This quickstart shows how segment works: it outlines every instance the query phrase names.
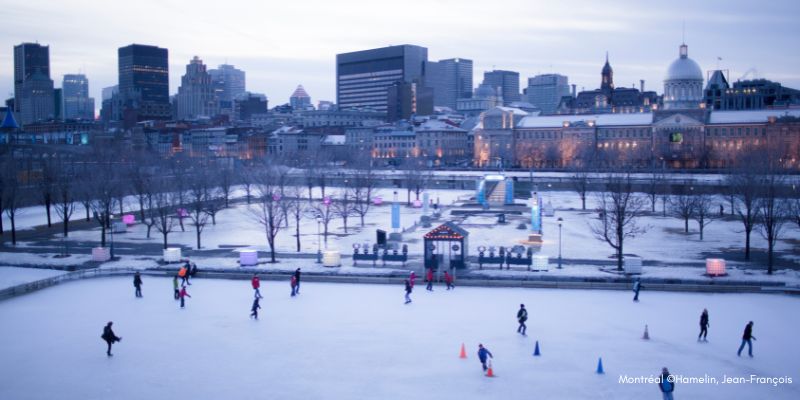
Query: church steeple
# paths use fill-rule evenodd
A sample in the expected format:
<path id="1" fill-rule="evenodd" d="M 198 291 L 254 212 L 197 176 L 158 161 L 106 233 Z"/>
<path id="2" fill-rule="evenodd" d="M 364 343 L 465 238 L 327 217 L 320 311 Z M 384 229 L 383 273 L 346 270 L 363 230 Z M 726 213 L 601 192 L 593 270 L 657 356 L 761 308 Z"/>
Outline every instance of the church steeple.
<path id="1" fill-rule="evenodd" d="M 614 89 L 613 78 L 613 70 L 609 63 L 608 56 L 608 52 L 606 52 L 606 61 L 601 73 L 602 77 L 601 84 L 601 90 L 609 92 Z"/>

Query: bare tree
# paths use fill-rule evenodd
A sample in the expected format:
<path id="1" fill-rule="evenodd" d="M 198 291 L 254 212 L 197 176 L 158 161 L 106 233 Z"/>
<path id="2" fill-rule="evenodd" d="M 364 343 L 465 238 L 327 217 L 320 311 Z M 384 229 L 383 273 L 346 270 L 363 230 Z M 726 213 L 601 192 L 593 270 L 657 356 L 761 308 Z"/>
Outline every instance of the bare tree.
<path id="1" fill-rule="evenodd" d="M 410 194 L 415 192 L 415 200 L 419 200 L 420 195 L 429 185 L 432 178 L 432 171 L 426 166 L 424 164 L 423 160 L 414 159 L 410 159 L 404 164 L 403 177 L 407 191 L 407 203 L 411 204 Z"/>
<path id="2" fill-rule="evenodd" d="M 790 221 L 791 217 L 791 206 L 788 199 L 782 197 L 781 192 L 784 188 L 785 177 L 776 173 L 769 173 L 762 176 L 761 185 L 755 204 L 758 228 L 762 236 L 768 243 L 768 274 L 773 274 L 774 258 L 774 247 L 781 234 L 786 222 Z"/>
<path id="3" fill-rule="evenodd" d="M 573 189 L 579 196 L 581 200 L 582 204 L 582 210 L 586 210 L 586 198 L 589 186 L 589 170 L 579 166 L 573 175 L 572 180 L 572 185 Z"/>
<path id="4" fill-rule="evenodd" d="M 742 161 L 743 165 L 735 169 L 731 174 L 726 177 L 726 183 L 735 199 L 734 210 L 743 224 L 745 236 L 745 260 L 750 260 L 750 250 L 751 234 L 756 224 L 757 213 L 756 200 L 758 196 L 760 160 L 755 155 L 745 155 Z"/>
<path id="5" fill-rule="evenodd" d="M 347 219 L 354 214 L 353 208 L 355 203 L 351 193 L 348 187 L 344 187 L 341 191 L 338 198 L 334 199 L 332 206 L 334 211 L 334 215 L 342 219 L 344 231 L 346 235 L 348 232 Z"/>
<path id="6" fill-rule="evenodd" d="M 0 172 L 3 176 L 2 180 L 4 189 L 2 195 L 2 200 L 4 211 L 11 224 L 12 245 L 16 245 L 16 218 L 22 205 L 24 204 L 28 193 L 19 178 L 19 164 L 9 155 Z"/>
<path id="7" fill-rule="evenodd" d="M 94 162 L 90 173 L 86 173 L 84 182 L 85 188 L 88 192 L 89 203 L 95 218 L 101 229 L 101 246 L 105 248 L 106 242 L 106 231 L 111 228 L 111 217 L 112 209 L 115 203 L 119 186 L 114 156 L 108 149 L 100 148 L 96 148 L 94 154 Z"/>
<path id="8" fill-rule="evenodd" d="M 313 218 L 317 219 L 323 228 L 324 241 L 327 245 L 327 241 L 329 233 L 329 225 L 335 215 L 333 208 L 329 205 L 324 204 L 324 202 L 316 202 L 318 203 L 311 202 L 308 210 L 308 214 Z"/>
<path id="9" fill-rule="evenodd" d="M 654 167 L 650 172 L 647 182 L 647 194 L 649 198 L 651 207 L 651 212 L 655 213 L 656 209 L 656 204 L 659 192 L 660 192 L 665 182 L 664 175 L 662 171 Z"/>
<path id="10" fill-rule="evenodd" d="M 238 178 L 245 191 L 246 196 L 246 202 L 248 205 L 251 204 L 254 188 L 254 182 L 255 168 L 251 166 L 246 166 L 238 169 Z"/>
<path id="11" fill-rule="evenodd" d="M 163 238 L 163 248 L 168 249 L 168 236 L 174 229 L 175 219 L 180 219 L 173 214 L 179 204 L 179 197 L 177 193 L 172 191 L 173 183 L 174 179 L 164 178 L 155 189 L 152 195 L 152 206 L 147 209 L 157 231 L 161 233 Z"/>
<path id="12" fill-rule="evenodd" d="M 53 186 L 53 190 L 55 202 L 55 210 L 57 214 L 61 218 L 63 226 L 63 236 L 67 238 L 69 229 L 68 225 L 75 208 L 75 181 L 74 164 L 71 162 L 67 162 L 60 160 L 54 182 Z"/>
<path id="13" fill-rule="evenodd" d="M 35 185 L 41 197 L 46 212 L 47 224 L 48 227 L 52 227 L 51 210 L 53 202 L 55 181 L 57 178 L 57 171 L 56 160 L 54 160 L 54 155 L 45 152 L 37 154 L 37 158 L 40 166 L 40 175 L 36 181 Z"/>
<path id="14" fill-rule="evenodd" d="M 186 178 L 189 174 L 190 163 L 187 157 L 183 156 L 175 156 L 169 163 L 169 167 L 173 178 L 172 181 L 173 186 L 172 190 L 175 196 L 175 205 L 180 211 L 186 208 L 186 189 L 187 183 Z M 177 211 L 177 217 L 181 231 L 185 231 L 183 220 L 186 216 L 183 212 Z"/>
<path id="15" fill-rule="evenodd" d="M 713 208 L 714 202 L 714 196 L 707 194 L 701 193 L 694 196 L 694 206 L 693 217 L 698 225 L 701 242 L 704 238 L 704 228 L 712 222 L 713 222 L 714 212 Z"/>
<path id="16" fill-rule="evenodd" d="M 256 176 L 257 203 L 255 208 L 250 208 L 251 214 L 264 228 L 271 255 L 271 262 L 276 262 L 275 253 L 275 241 L 278 234 L 282 228 L 282 223 L 284 219 L 283 207 L 280 203 L 281 197 L 278 185 L 278 173 L 274 167 L 270 166 Z"/>
<path id="17" fill-rule="evenodd" d="M 144 154 L 140 154 L 134 156 L 126 169 L 126 177 L 131 186 L 133 193 L 139 204 L 139 210 L 140 218 L 143 222 L 146 219 L 145 210 L 146 203 L 152 194 L 152 189 L 154 177 L 154 173 L 157 167 L 147 165 L 147 162 Z"/>
<path id="18" fill-rule="evenodd" d="M 348 189 L 353 200 L 352 212 L 360 218 L 360 226 L 365 227 L 365 217 L 369 211 L 372 205 L 372 197 L 377 185 L 377 178 L 368 163 L 365 168 L 357 170 L 351 178 L 351 183 Z"/>
<path id="19" fill-rule="evenodd" d="M 224 207 L 227 208 L 229 207 L 229 201 L 231 194 L 234 182 L 235 176 L 236 175 L 231 167 L 225 166 L 219 169 L 215 175 L 214 178 L 219 190 L 221 199 L 224 201 Z"/>
<path id="20" fill-rule="evenodd" d="M 187 177 L 187 210 L 192 223 L 195 227 L 196 235 L 197 249 L 201 249 L 201 234 L 208 221 L 210 215 L 208 212 L 208 204 L 212 201 L 210 192 L 212 184 L 205 165 L 197 165 L 192 175 Z"/>
<path id="21" fill-rule="evenodd" d="M 684 233 L 688 234 L 689 230 L 689 220 L 694 218 L 695 208 L 695 196 L 691 182 L 686 181 L 683 185 L 678 186 L 670 198 L 670 210 L 675 216 L 684 220 Z"/>
<path id="22" fill-rule="evenodd" d="M 645 206 L 645 200 L 632 191 L 632 183 L 629 175 L 609 174 L 606 178 L 603 190 L 598 196 L 600 205 L 598 220 L 591 222 L 590 227 L 595 237 L 606 242 L 616 251 L 617 265 L 618 271 L 623 269 L 623 254 L 625 239 L 632 239 L 646 231 L 646 229 L 637 225 L 637 220 Z"/>
<path id="23" fill-rule="evenodd" d="M 306 214 L 307 216 L 308 207 L 308 203 L 305 197 L 304 189 L 300 187 L 294 186 L 289 188 L 287 192 L 287 197 L 282 200 L 289 203 L 288 211 L 294 222 L 295 227 L 296 247 L 297 252 L 301 252 L 301 233 L 300 231 L 301 221 Z"/>

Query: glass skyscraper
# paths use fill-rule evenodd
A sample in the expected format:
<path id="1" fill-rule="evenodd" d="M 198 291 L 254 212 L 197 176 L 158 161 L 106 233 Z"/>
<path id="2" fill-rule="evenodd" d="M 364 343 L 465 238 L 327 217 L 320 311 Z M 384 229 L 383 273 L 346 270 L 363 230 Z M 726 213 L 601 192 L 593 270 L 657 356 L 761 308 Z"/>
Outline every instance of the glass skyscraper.
<path id="1" fill-rule="evenodd" d="M 171 118 L 171 110 L 169 93 L 168 49 L 145 45 L 133 44 L 118 49 L 119 63 L 119 92 L 122 109 L 122 118 L 125 122 L 125 126 L 129 127 L 140 121 L 149 120 L 163 120 Z"/>

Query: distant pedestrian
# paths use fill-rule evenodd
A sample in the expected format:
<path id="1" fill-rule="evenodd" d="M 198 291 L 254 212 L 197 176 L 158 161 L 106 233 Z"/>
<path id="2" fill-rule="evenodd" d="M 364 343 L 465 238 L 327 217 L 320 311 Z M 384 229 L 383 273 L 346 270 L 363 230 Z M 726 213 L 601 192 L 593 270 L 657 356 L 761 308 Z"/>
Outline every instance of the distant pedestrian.
<path id="1" fill-rule="evenodd" d="M 253 274 L 253 276 L 251 280 L 251 285 L 254 290 L 254 297 L 259 298 L 263 298 L 260 293 L 260 280 L 257 274 Z"/>
<path id="2" fill-rule="evenodd" d="M 426 273 L 426 277 L 427 285 L 426 290 L 431 291 L 433 291 L 433 283 L 434 277 L 433 270 L 432 268 L 428 268 Z"/>
<path id="3" fill-rule="evenodd" d="M 724 216 L 724 208 L 723 204 L 720 204 L 719 207 L 719 216 L 722 217 Z"/>
<path id="4" fill-rule="evenodd" d="M 186 286 L 182 286 L 179 294 L 180 298 L 180 307 L 183 308 L 184 308 L 185 304 L 185 297 L 189 297 L 191 298 L 192 296 L 188 294 L 187 290 L 186 292 Z"/>
<path id="5" fill-rule="evenodd" d="M 138 297 L 143 297 L 142 295 L 141 288 L 142 282 L 143 284 L 141 277 L 140 272 L 136 271 L 134 275 L 133 284 L 135 288 L 135 296 Z"/>
<path id="6" fill-rule="evenodd" d="M 296 296 L 297 284 L 297 279 L 295 275 L 292 275 L 290 280 L 291 292 L 291 296 Z"/>
<path id="7" fill-rule="evenodd" d="M 175 275 L 173 279 L 174 297 L 175 300 L 178 300 L 180 291 L 179 290 L 178 279 L 178 275 Z"/>
<path id="8" fill-rule="evenodd" d="M 525 308 L 524 304 L 520 304 L 520 308 L 517 314 L 517 318 L 519 323 L 519 326 L 517 332 L 523 334 L 521 335 L 526 336 L 526 330 L 527 328 L 525 322 L 527 321 L 528 317 L 528 313 L 526 309 Z"/>
<path id="9" fill-rule="evenodd" d="M 417 277 L 415 271 L 411 271 L 409 278 L 409 280 L 412 290 L 414 286 L 416 278 Z"/>
<path id="10" fill-rule="evenodd" d="M 704 309 L 701 315 L 700 320 L 700 333 L 698 336 L 698 341 L 703 341 L 707 341 L 707 337 L 709 322 L 709 317 L 707 309 Z"/>
<path id="11" fill-rule="evenodd" d="M 636 280 L 633 285 L 633 290 L 635 294 L 634 298 L 633 299 L 634 302 L 638 302 L 639 293 L 642 288 L 641 284 L 640 279 L 636 279 Z"/>
<path id="12" fill-rule="evenodd" d="M 109 321 L 103 330 L 101 337 L 107 344 L 107 356 L 112 356 L 111 350 L 113 342 L 118 342 L 122 340 L 122 337 L 117 337 L 113 331 L 112 326 L 113 322 Z"/>
<path id="13" fill-rule="evenodd" d="M 260 309 L 261 308 L 259 302 L 260 302 L 260 298 L 259 297 L 255 297 L 251 308 L 251 312 L 250 317 L 253 318 L 258 319 L 258 309 Z"/>
<path id="14" fill-rule="evenodd" d="M 186 266 L 181 266 L 181 267 L 178 272 L 178 275 L 181 279 L 181 285 L 183 286 L 187 284 L 188 282 L 188 270 Z"/>
<path id="15" fill-rule="evenodd" d="M 413 287 L 410 283 L 410 280 L 406 279 L 404 283 L 405 283 L 405 304 L 408 304 L 412 302 L 410 295 L 412 291 Z"/>
<path id="16" fill-rule="evenodd" d="M 447 286 L 447 290 L 454 289 L 453 278 L 454 277 L 447 272 L 449 271 L 445 271 L 444 274 L 444 279 Z"/>
<path id="17" fill-rule="evenodd" d="M 665 366 L 662 370 L 661 376 L 658 380 L 658 384 L 659 388 L 662 392 L 663 400 L 673 400 L 673 394 L 675 387 L 675 377 L 672 375 Z"/>
<path id="18" fill-rule="evenodd" d="M 295 295 L 299 295 L 300 286 L 301 280 L 301 269 L 297 268 L 294 274 L 295 280 L 296 289 L 295 290 Z"/>
<path id="19" fill-rule="evenodd" d="M 493 356 L 491 352 L 481 344 L 479 344 L 478 357 L 482 365 L 483 371 L 487 371 L 487 357 L 489 358 L 493 358 Z"/>
<path id="20" fill-rule="evenodd" d="M 741 353 L 746 343 L 748 346 L 748 352 L 750 357 L 753 357 L 752 350 L 752 340 L 756 340 L 756 337 L 752 335 L 753 321 L 749 321 L 745 328 L 742 339 L 742 342 L 738 351 L 737 355 L 741 357 Z"/>

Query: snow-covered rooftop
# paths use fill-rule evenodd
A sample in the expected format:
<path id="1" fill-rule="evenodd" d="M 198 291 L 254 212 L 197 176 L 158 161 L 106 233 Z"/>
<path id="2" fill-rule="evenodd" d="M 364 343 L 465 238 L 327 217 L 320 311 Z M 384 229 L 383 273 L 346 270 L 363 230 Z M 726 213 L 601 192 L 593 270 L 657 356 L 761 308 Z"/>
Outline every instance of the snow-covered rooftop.
<path id="1" fill-rule="evenodd" d="M 450 124 L 443 121 L 437 120 L 428 120 L 417 128 L 417 131 L 465 131 L 462 129 L 454 126 Z"/>
<path id="2" fill-rule="evenodd" d="M 565 122 L 573 123 L 580 121 L 593 121 L 598 126 L 644 125 L 651 124 L 653 119 L 653 113 L 632 113 L 628 114 L 605 114 L 583 115 L 562 115 L 540 116 L 529 116 L 522 119 L 518 125 L 519 128 L 553 128 L 562 127 Z"/>
<path id="3" fill-rule="evenodd" d="M 767 122 L 769 117 L 779 117 L 783 116 L 800 117 L 800 109 L 791 109 L 787 110 L 758 110 L 736 111 L 712 111 L 709 120 L 709 124 L 751 123 L 763 123 Z"/>
<path id="4" fill-rule="evenodd" d="M 345 135 L 327 135 L 326 137 L 325 135 L 324 143 L 330 145 L 344 145 L 345 143 Z"/>

